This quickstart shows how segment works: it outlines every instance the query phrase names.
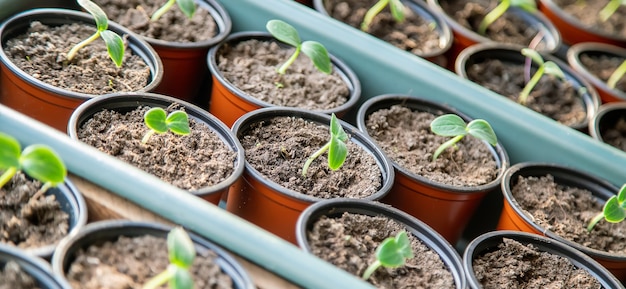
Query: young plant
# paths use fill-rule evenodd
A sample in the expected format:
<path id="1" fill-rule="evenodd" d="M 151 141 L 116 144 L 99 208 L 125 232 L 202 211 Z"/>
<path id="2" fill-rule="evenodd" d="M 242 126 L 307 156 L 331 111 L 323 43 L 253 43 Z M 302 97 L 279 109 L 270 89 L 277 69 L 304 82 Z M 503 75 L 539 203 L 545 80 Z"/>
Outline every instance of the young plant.
<path id="1" fill-rule="evenodd" d="M 82 7 L 94 17 L 96 24 L 97 30 L 93 35 L 77 44 L 68 52 L 67 57 L 68 62 L 72 60 L 80 49 L 86 46 L 100 37 L 104 40 L 109 55 L 117 67 L 121 67 L 125 49 L 122 38 L 114 32 L 108 30 L 108 18 L 102 9 L 94 3 L 88 0 L 77 0 L 78 4 Z"/>
<path id="2" fill-rule="evenodd" d="M 60 157 L 50 148 L 44 145 L 38 144 L 29 145 L 22 151 L 19 142 L 13 137 L 0 132 L 0 170 L 5 171 L 0 176 L 0 188 L 4 186 L 18 171 L 23 171 L 32 178 L 40 181 L 44 184 L 40 189 L 31 199 L 35 200 L 49 189 L 63 183 L 67 174 L 66 168 Z"/>
<path id="3" fill-rule="evenodd" d="M 382 242 L 376 250 L 376 261 L 368 266 L 362 275 L 362 279 L 367 280 L 379 267 L 383 266 L 387 268 L 395 268 L 405 265 L 406 259 L 413 258 L 413 253 L 408 235 L 405 231 L 401 231 L 394 237 L 389 237 Z"/>
<path id="4" fill-rule="evenodd" d="M 612 89 L 616 88 L 617 83 L 626 73 L 626 60 L 624 60 L 620 65 L 611 75 L 607 81 L 607 86 Z"/>
<path id="5" fill-rule="evenodd" d="M 334 113 L 331 115 L 330 130 L 330 140 L 321 148 L 310 156 L 305 163 L 302 170 L 302 175 L 306 177 L 308 169 L 312 162 L 318 157 L 328 151 L 328 166 L 333 170 L 339 169 L 343 164 L 347 156 L 348 149 L 345 143 L 348 139 L 348 135 L 346 134 Z"/>
<path id="6" fill-rule="evenodd" d="M 507 11 L 511 7 L 518 7 L 526 11 L 533 13 L 537 10 L 535 0 L 501 0 L 499 4 L 495 8 L 485 15 L 481 22 L 477 31 L 480 35 L 485 35 L 487 28 Z"/>
<path id="7" fill-rule="evenodd" d="M 552 75 L 562 80 L 565 80 L 565 73 L 561 70 L 557 64 L 551 61 L 544 61 L 541 55 L 536 51 L 532 49 L 528 48 L 523 48 L 521 52 L 524 56 L 528 57 L 539 66 L 537 70 L 530 80 L 528 81 L 518 97 L 518 103 L 525 105 L 528 97 L 533 88 L 537 85 L 541 78 L 545 74 Z"/>
<path id="8" fill-rule="evenodd" d="M 168 0 L 165 4 L 156 11 L 155 11 L 151 17 L 151 21 L 156 21 L 163 15 L 172 8 L 174 4 L 177 3 L 180 9 L 187 17 L 191 19 L 195 13 L 196 7 L 194 0 Z"/>
<path id="9" fill-rule="evenodd" d="M 591 232 L 597 223 L 603 219 L 611 223 L 618 223 L 622 221 L 626 218 L 626 183 L 620 189 L 617 195 L 613 196 L 607 200 L 603 208 L 603 211 L 594 217 L 590 222 L 587 227 L 587 231 Z"/>
<path id="10" fill-rule="evenodd" d="M 142 139 L 142 143 L 146 144 L 150 137 L 155 133 L 163 134 L 169 130 L 178 135 L 186 135 L 190 133 L 189 122 L 187 113 L 181 110 L 173 111 L 168 116 L 164 109 L 159 107 L 153 107 L 144 114 L 144 123 L 150 130 L 146 133 Z"/>
<path id="11" fill-rule="evenodd" d="M 144 284 L 143 289 L 156 289 L 167 282 L 170 289 L 189 289 L 194 288 L 194 284 L 192 276 L 189 269 L 192 265 L 196 255 L 196 252 L 192 241 L 184 229 L 180 227 L 175 227 L 168 233 L 167 240 L 167 246 L 170 263 L 167 268 Z"/>
<path id="12" fill-rule="evenodd" d="M 626 0 L 610 0 L 603 8 L 599 13 L 599 16 L 602 21 L 603 22 L 607 21 L 618 9 L 621 5 L 626 5 Z"/>
<path id="13" fill-rule="evenodd" d="M 400 0 L 380 0 L 376 3 L 367 11 L 361 24 L 361 30 L 366 32 L 369 31 L 369 27 L 375 16 L 379 14 L 387 5 L 389 5 L 392 16 L 395 20 L 399 23 L 403 22 L 405 18 L 404 11 L 404 7 Z"/>
<path id="14" fill-rule="evenodd" d="M 445 142 L 438 147 L 433 155 L 432 161 L 435 161 L 442 152 L 449 147 L 454 146 L 466 135 L 470 135 L 476 138 L 486 141 L 493 146 L 497 145 L 497 138 L 492 128 L 488 122 L 482 119 L 476 119 L 471 121 L 466 125 L 465 121 L 457 115 L 451 114 L 446 114 L 438 117 L 433 120 L 430 125 L 432 133 L 442 136 L 453 137 L 453 138 Z"/>
<path id="15" fill-rule="evenodd" d="M 285 74 L 287 69 L 297 58 L 301 51 L 310 58 L 316 68 L 320 71 L 326 74 L 330 74 L 332 72 L 332 68 L 329 55 L 325 47 L 321 43 L 314 41 L 306 41 L 302 42 L 296 29 L 286 22 L 279 20 L 269 20 L 266 25 L 266 29 L 278 40 L 296 48 L 296 50 L 288 60 L 277 69 L 278 74 Z"/>

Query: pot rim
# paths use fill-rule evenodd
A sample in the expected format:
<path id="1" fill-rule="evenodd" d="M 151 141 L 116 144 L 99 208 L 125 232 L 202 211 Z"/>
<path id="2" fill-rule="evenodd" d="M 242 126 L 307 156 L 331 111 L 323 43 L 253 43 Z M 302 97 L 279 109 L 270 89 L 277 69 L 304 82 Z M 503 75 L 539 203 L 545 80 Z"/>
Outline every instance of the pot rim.
<path id="1" fill-rule="evenodd" d="M 68 282 L 62 278 L 59 277 L 53 273 L 50 264 L 39 257 L 16 247 L 1 243 L 0 244 L 0 265 L 1 263 L 3 268 L 7 261 L 15 261 L 25 273 L 37 280 L 38 285 L 49 285 L 47 286 L 41 286 L 42 288 L 57 289 L 62 289 L 71 288 Z"/>
<path id="2" fill-rule="evenodd" d="M 603 117 L 609 113 L 615 111 L 623 111 L 624 114 L 626 114 L 626 102 L 612 102 L 601 105 L 598 111 L 590 123 L 589 128 L 589 133 L 593 138 L 602 142 L 605 142 L 602 136 L 600 128 L 600 123 Z"/>
<path id="3" fill-rule="evenodd" d="M 609 88 L 606 82 L 591 73 L 582 63 L 580 59 L 580 55 L 588 53 L 609 54 L 615 56 L 620 56 L 626 58 L 626 49 L 611 44 L 596 42 L 582 42 L 573 45 L 569 48 L 566 55 L 568 64 L 584 77 L 589 82 L 605 91 L 609 92 L 616 97 L 626 102 L 626 92 L 620 90 L 615 88 Z"/>

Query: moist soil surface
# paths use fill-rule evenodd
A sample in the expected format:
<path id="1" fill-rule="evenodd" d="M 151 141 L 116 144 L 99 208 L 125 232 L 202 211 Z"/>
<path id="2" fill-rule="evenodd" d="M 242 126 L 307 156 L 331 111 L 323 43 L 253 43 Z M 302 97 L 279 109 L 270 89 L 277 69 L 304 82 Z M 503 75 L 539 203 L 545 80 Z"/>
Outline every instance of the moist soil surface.
<path id="1" fill-rule="evenodd" d="M 396 236 L 401 230 L 406 230 L 404 226 L 384 216 L 370 216 L 345 212 L 341 217 L 331 218 L 323 216 L 314 224 L 312 229 L 306 234 L 311 249 L 311 253 L 350 273 L 360 277 L 369 265 L 375 261 L 375 250 L 385 238 Z M 367 281 L 379 288 L 393 289 L 398 288 L 455 288 L 454 278 L 441 259 L 439 255 L 414 236 L 408 233 L 414 257 L 407 260 L 405 265 L 398 268 L 379 267 Z"/>
<path id="2" fill-rule="evenodd" d="M 583 66 L 593 75 L 594 75 L 604 82 L 607 82 L 611 75 L 626 58 L 621 57 L 603 54 L 604 55 L 582 54 L 580 56 L 580 60 Z M 616 84 L 616 89 L 620 90 L 626 94 L 626 78 L 622 77 Z"/>
<path id="3" fill-rule="evenodd" d="M 149 131 L 143 120 L 143 115 L 151 107 L 141 106 L 134 110 L 124 114 L 110 110 L 104 110 L 95 114 L 78 129 L 78 139 L 106 153 L 131 164 L 179 188 L 192 191 L 214 185 L 228 178 L 233 173 L 236 153 L 228 148 L 218 135 L 205 124 L 189 116 L 191 134 L 183 136 L 179 136 L 170 132 L 152 135 L 145 145 L 141 141 L 144 135 Z M 169 113 L 180 108 L 175 104 L 165 110 Z"/>
<path id="4" fill-rule="evenodd" d="M 122 236 L 115 242 L 108 241 L 102 244 L 92 245 L 85 249 L 79 249 L 66 274 L 72 288 L 93 289 L 141 289 L 144 283 L 164 270 L 169 263 L 166 239 L 146 235 L 133 238 Z M 217 256 L 213 251 L 207 250 L 200 251 L 196 248 L 198 252 L 190 269 L 195 283 L 195 288 L 226 289 L 233 288 L 232 280 L 228 275 L 221 271 L 220 267 L 215 262 Z"/>
<path id="5" fill-rule="evenodd" d="M 0 188 L 0 243 L 8 244 L 22 248 L 36 248 L 56 243 L 68 233 L 69 229 L 69 215 L 62 210 L 54 195 L 43 195 L 36 199 L 31 199 L 43 185 L 40 182 L 31 180 L 19 171 L 4 187 Z"/>
<path id="6" fill-rule="evenodd" d="M 335 66 L 330 76 L 317 70 L 309 58 L 301 53 L 295 61 L 287 70 L 283 76 L 276 71 L 294 52 L 295 48 L 288 48 L 273 41 L 261 41 L 253 39 L 240 42 L 234 45 L 226 43 L 218 51 L 216 61 L 219 69 L 225 78 L 241 91 L 257 99 L 267 103 L 280 106 L 295 107 L 316 110 L 328 110 L 339 106 L 347 102 L 350 96 L 350 91 L 348 86 L 337 72 Z"/>
<path id="7" fill-rule="evenodd" d="M 217 25 L 208 10 L 203 9 L 201 5 L 196 5 L 196 11 L 190 20 L 180 9 L 178 5 L 174 5 L 161 17 L 156 21 L 149 21 L 152 14 L 162 6 L 167 1 L 127 0 L 95 0 L 94 2 L 100 6 L 111 20 L 124 26 L 137 34 L 150 38 L 166 41 L 182 43 L 197 42 L 212 39 L 217 33 Z"/>
<path id="8" fill-rule="evenodd" d="M 348 155 L 342 167 L 335 171 L 328 167 L 327 152 L 315 159 L 310 166 L 306 177 L 302 176 L 302 168 L 308 157 L 318 150 L 327 143 L 330 137 L 328 125 L 316 123 L 295 117 L 274 117 L 252 124 L 249 128 L 242 132 L 239 138 L 244 148 L 247 162 L 261 174 L 268 179 L 284 187 L 310 196 L 327 199 L 339 197 L 356 198 L 365 198 L 377 192 L 382 185 L 382 175 L 374 157 L 350 140 L 347 141 Z"/>
<path id="9" fill-rule="evenodd" d="M 478 139 L 471 137 L 464 137 L 457 145 L 457 149 L 449 149 L 443 152 L 435 162 L 432 161 L 432 156 L 436 149 L 450 138 L 436 135 L 430 131 L 430 124 L 437 115 L 427 112 L 414 111 L 400 105 L 394 105 L 388 108 L 377 110 L 367 117 L 366 124 L 368 133 L 391 159 L 402 167 L 414 174 L 427 178 L 435 182 L 456 186 L 477 186 L 486 184 L 492 181 L 497 177 L 498 169 L 496 162 L 487 145 Z"/>
<path id="10" fill-rule="evenodd" d="M 9 261 L 0 268 L 0 289 L 39 289 L 38 282 L 31 276 L 22 269 L 19 264 L 14 261 Z"/>
<path id="11" fill-rule="evenodd" d="M 504 237 L 503 242 L 499 244 L 497 249 L 476 257 L 472 265 L 476 278 L 484 288 L 534 288 L 538 289 L 551 288 L 578 288 L 582 289 L 603 288 L 599 281 L 584 269 L 576 268 L 567 258 L 539 250 L 531 244 L 524 244 Z"/>
<path id="12" fill-rule="evenodd" d="M 604 22 L 599 16 L 601 10 L 605 7 L 609 0 L 580 1 L 578 0 L 552 0 L 555 4 L 562 8 L 562 10 L 569 14 L 578 20 L 577 24 L 591 28 L 595 31 L 601 31 L 605 34 L 610 35 L 615 35 L 614 37 L 626 38 L 626 6 L 621 5 L 613 15 Z"/>
<path id="13" fill-rule="evenodd" d="M 547 230 L 551 231 L 565 239 L 578 243 L 584 246 L 617 255 L 626 255 L 626 222 L 616 223 L 611 223 L 604 221 L 600 221 L 591 232 L 587 232 L 586 228 L 592 218 L 602 211 L 603 203 L 598 202 L 588 190 L 554 183 L 554 177 L 549 174 L 541 177 L 519 177 L 512 189 L 512 193 L 517 202 L 527 215 L 532 216 L 535 223 Z"/>
<path id="14" fill-rule="evenodd" d="M 601 134 L 602 138 L 604 142 L 621 150 L 626 152 L 626 120 L 624 116 L 620 116 L 618 120 L 614 124 L 613 126 L 609 126 L 605 127 Z"/>
<path id="15" fill-rule="evenodd" d="M 122 66 L 118 69 L 109 56 L 103 40 L 99 38 L 87 46 L 79 50 L 75 57 L 70 61 L 67 60 L 67 54 L 74 45 L 87 38 L 95 33 L 95 26 L 89 26 L 75 23 L 52 27 L 46 26 L 35 20 L 26 33 L 7 41 L 4 51 L 9 59 L 22 70 L 37 79 L 53 86 L 71 91 L 95 95 L 99 95 L 117 92 L 127 92 L 138 91 L 147 86 L 151 79 L 149 68 L 140 56 L 132 54 L 127 45 Z"/>
<path id="16" fill-rule="evenodd" d="M 533 89 L 527 99 L 525 106 L 533 110 L 557 121 L 562 124 L 569 126 L 574 126 L 579 125 L 587 119 L 586 110 L 582 98 L 574 86 L 568 81 L 562 81 L 551 75 L 543 75 L 538 83 Z M 473 64 L 467 68 L 467 73 L 469 80 L 479 84 L 516 102 L 520 93 L 526 84 L 524 70 L 524 66 L 495 59 L 488 59 L 482 62 Z M 534 75 L 535 69 L 531 69 L 530 76 Z"/>

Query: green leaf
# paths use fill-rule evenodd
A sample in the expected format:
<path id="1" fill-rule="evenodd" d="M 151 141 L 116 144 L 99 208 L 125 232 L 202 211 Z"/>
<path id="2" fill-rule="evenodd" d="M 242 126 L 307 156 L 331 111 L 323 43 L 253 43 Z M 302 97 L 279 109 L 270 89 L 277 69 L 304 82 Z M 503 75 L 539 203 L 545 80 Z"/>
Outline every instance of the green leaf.
<path id="1" fill-rule="evenodd" d="M 544 61 L 541 55 L 536 51 L 532 49 L 528 48 L 522 48 L 521 50 L 521 54 L 527 57 L 529 57 L 538 65 L 543 65 L 544 63 Z"/>
<path id="2" fill-rule="evenodd" d="M 612 196 L 605 204 L 603 210 L 604 216 L 607 221 L 612 223 L 616 223 L 620 222 L 626 218 L 626 214 L 625 210 L 621 207 L 619 202 L 617 196 Z"/>
<path id="3" fill-rule="evenodd" d="M 167 245 L 169 256 L 170 263 L 175 265 L 181 268 L 189 268 L 193 263 L 196 253 L 193 243 L 188 235 L 185 230 L 181 227 L 175 227 L 168 233 L 167 240 Z"/>
<path id="4" fill-rule="evenodd" d="M 317 69 L 318 69 L 324 73 L 329 74 L 332 72 L 332 67 L 331 63 L 330 58 L 326 49 L 321 43 L 314 41 L 306 41 L 301 45 L 302 52 L 310 58 Z"/>
<path id="5" fill-rule="evenodd" d="M 194 0 L 177 0 L 177 3 L 180 9 L 187 17 L 191 19 L 195 13 L 196 7 Z"/>
<path id="6" fill-rule="evenodd" d="M 0 132 L 0 169 L 6 169 L 11 167 L 18 168 L 20 165 L 19 160 L 21 153 L 21 147 L 19 143 L 16 139 L 9 135 Z"/>
<path id="7" fill-rule="evenodd" d="M 168 128 L 166 121 L 167 113 L 163 108 L 158 107 L 154 107 L 147 111 L 144 115 L 144 123 L 151 129 L 159 133 L 163 133 L 167 132 Z"/>
<path id="8" fill-rule="evenodd" d="M 77 0 L 78 4 L 94 17 L 96 23 L 97 29 L 97 30 L 101 32 L 106 30 L 108 27 L 108 19 L 105 13 L 99 6 L 92 2 L 88 0 Z"/>
<path id="9" fill-rule="evenodd" d="M 519 7 L 520 8 L 525 11 L 533 13 L 537 11 L 538 10 L 536 4 L 535 0 L 511 0 L 511 6 Z"/>
<path id="10" fill-rule="evenodd" d="M 330 128 L 330 132 L 332 136 L 334 136 L 340 140 L 344 142 L 348 140 L 348 136 L 343 129 L 340 122 L 334 113 L 331 114 Z"/>
<path id="11" fill-rule="evenodd" d="M 411 247 L 410 241 L 406 232 L 401 230 L 395 238 L 391 237 L 384 240 L 379 246 L 376 251 L 376 258 L 380 261 L 383 266 L 392 268 L 397 267 L 404 265 L 406 258 L 413 258 L 413 253 Z"/>
<path id="12" fill-rule="evenodd" d="M 187 113 L 180 111 L 175 111 L 169 114 L 165 122 L 168 128 L 174 133 L 180 135 L 186 135 L 190 133 L 189 122 Z"/>
<path id="13" fill-rule="evenodd" d="M 494 146 L 497 145 L 497 138 L 495 133 L 489 123 L 484 120 L 480 119 L 475 119 L 470 122 L 467 126 L 467 132 L 471 135 L 479 139 L 484 140 Z"/>
<path id="14" fill-rule="evenodd" d="M 193 289 L 194 287 L 193 277 L 189 271 L 181 268 L 177 268 L 175 269 L 174 270 L 173 277 L 169 280 L 168 284 L 170 289 Z"/>
<path id="15" fill-rule="evenodd" d="M 620 205 L 624 204 L 626 200 L 626 184 L 624 184 L 620 189 L 617 195 L 618 203 L 619 201 Z"/>
<path id="16" fill-rule="evenodd" d="M 39 144 L 31 145 L 25 148 L 20 158 L 20 164 L 23 171 L 31 177 L 45 183 L 49 183 L 53 186 L 64 182 L 67 172 L 66 168 L 61 159 L 50 147 Z"/>
<path id="17" fill-rule="evenodd" d="M 106 45 L 108 53 L 110 57 L 116 65 L 117 67 L 121 67 L 123 60 L 125 49 L 124 43 L 121 37 L 117 34 L 109 30 L 105 30 L 100 34 Z"/>
<path id="18" fill-rule="evenodd" d="M 287 23 L 283 21 L 279 20 L 269 20 L 266 25 L 266 29 L 277 39 L 292 46 L 297 47 L 301 44 L 301 41 L 297 31 L 294 27 Z"/>
<path id="19" fill-rule="evenodd" d="M 446 114 L 438 117 L 433 120 L 430 125 L 433 132 L 438 135 L 445 136 L 453 136 L 464 135 L 467 133 L 466 128 L 466 124 L 464 120 L 458 116 L 454 114 Z"/>
<path id="20" fill-rule="evenodd" d="M 405 20 L 404 11 L 404 6 L 400 0 L 391 0 L 389 3 L 392 16 L 397 22 L 401 22 Z"/>
<path id="21" fill-rule="evenodd" d="M 348 151 L 345 143 L 336 137 L 332 137 L 329 148 L 328 157 L 328 165 L 332 170 L 336 170 L 340 168 L 346 160 Z"/>
<path id="22" fill-rule="evenodd" d="M 565 74 L 557 64 L 551 61 L 548 61 L 544 63 L 544 69 L 545 69 L 544 73 L 547 74 L 555 76 L 562 80 L 566 79 L 565 78 Z"/>

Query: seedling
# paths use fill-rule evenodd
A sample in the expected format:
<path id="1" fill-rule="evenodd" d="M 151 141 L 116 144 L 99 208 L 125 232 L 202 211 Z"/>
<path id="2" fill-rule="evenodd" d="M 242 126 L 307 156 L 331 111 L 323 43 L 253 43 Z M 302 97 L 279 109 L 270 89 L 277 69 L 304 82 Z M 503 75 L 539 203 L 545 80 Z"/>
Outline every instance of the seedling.
<path id="1" fill-rule="evenodd" d="M 487 28 L 507 11 L 511 7 L 518 7 L 526 11 L 533 13 L 537 10 L 535 0 L 501 0 L 499 4 L 495 8 L 485 15 L 481 22 L 477 31 L 480 35 L 485 35 Z"/>
<path id="2" fill-rule="evenodd" d="M 404 7 L 400 0 L 380 0 L 376 3 L 367 11 L 361 24 L 361 30 L 367 32 L 371 23 L 376 15 L 377 15 L 388 5 L 389 5 L 392 16 L 395 20 L 399 23 L 403 22 L 405 18 L 404 11 Z"/>
<path id="3" fill-rule="evenodd" d="M 454 137 L 453 138 L 445 142 L 438 147 L 433 155 L 432 161 L 436 161 L 438 157 L 443 151 L 452 146 L 456 147 L 456 144 L 466 135 L 470 135 L 476 138 L 486 141 L 493 146 L 497 145 L 497 138 L 492 128 L 488 122 L 482 119 L 476 119 L 471 121 L 466 125 L 465 121 L 457 115 L 451 114 L 446 114 L 438 117 L 433 120 L 430 125 L 432 133 L 442 136 Z"/>
<path id="4" fill-rule="evenodd" d="M 618 9 L 621 5 L 626 5 L 626 0 L 610 0 L 603 8 L 599 13 L 599 16 L 602 21 L 603 22 L 607 21 Z"/>
<path id="5" fill-rule="evenodd" d="M 387 268 L 395 268 L 405 265 L 406 259 L 413 258 L 413 253 L 408 235 L 405 231 L 401 231 L 394 237 L 389 237 L 382 242 L 376 250 L 376 261 L 368 266 L 362 276 L 362 279 L 367 280 L 379 267 L 383 266 Z"/>
<path id="6" fill-rule="evenodd" d="M 144 114 L 144 123 L 150 130 L 146 133 L 142 139 L 142 143 L 146 144 L 150 137 L 155 133 L 163 134 L 169 130 L 178 135 L 186 135 L 190 133 L 189 122 L 187 113 L 181 110 L 173 111 L 168 116 L 164 109 L 159 107 L 153 107 Z"/>
<path id="7" fill-rule="evenodd" d="M 0 176 L 0 188 L 4 186 L 18 171 L 23 171 L 32 178 L 41 181 L 44 185 L 35 194 L 31 199 L 36 200 L 50 188 L 58 185 L 64 182 L 67 172 L 66 168 L 60 157 L 49 147 L 44 145 L 38 144 L 29 145 L 22 151 L 19 142 L 11 136 L 0 132 L 0 170 L 5 170 Z"/>
<path id="8" fill-rule="evenodd" d="M 626 73 L 626 60 L 624 60 L 616 70 L 612 73 L 607 82 L 607 86 L 612 89 L 616 88 L 617 83 Z"/>
<path id="9" fill-rule="evenodd" d="M 184 229 L 180 227 L 175 227 L 168 233 L 167 240 L 167 246 L 170 263 L 167 268 L 144 284 L 143 289 L 156 289 L 167 282 L 170 289 L 189 289 L 194 288 L 194 284 L 192 276 L 189 269 L 192 265 L 196 255 L 196 252 L 192 241 Z"/>
<path id="10" fill-rule="evenodd" d="M 594 217 L 590 222 L 587 227 L 587 231 L 591 232 L 597 223 L 603 219 L 611 223 L 618 223 L 622 221 L 626 218 L 626 183 L 620 189 L 617 195 L 613 196 L 607 200 L 603 207 L 603 211 Z"/>
<path id="11" fill-rule="evenodd" d="M 266 29 L 278 40 L 296 48 L 295 52 L 291 56 L 288 60 L 277 69 L 277 72 L 282 75 L 286 73 L 287 68 L 297 59 L 301 51 L 310 58 L 316 68 L 320 71 L 326 74 L 330 74 L 332 72 L 332 68 L 329 55 L 325 47 L 321 43 L 314 41 L 306 41 L 302 42 L 296 29 L 286 22 L 279 20 L 269 20 L 266 25 Z"/>
<path id="12" fill-rule="evenodd" d="M 96 24 L 97 30 L 93 35 L 77 44 L 67 53 L 67 60 L 70 61 L 74 58 L 79 50 L 101 37 L 104 41 L 109 55 L 117 67 L 121 67 L 125 49 L 123 41 L 119 35 L 112 31 L 108 30 L 108 18 L 102 9 L 94 3 L 88 0 L 77 0 L 78 4 L 82 7 L 94 17 Z"/>
<path id="13" fill-rule="evenodd" d="M 347 156 L 348 149 L 345 143 L 348 139 L 348 135 L 346 134 L 334 113 L 331 115 L 330 130 L 330 140 L 326 144 L 307 159 L 302 170 L 302 175 L 306 177 L 308 169 L 312 162 L 318 157 L 328 151 L 328 166 L 333 170 L 339 169 L 343 164 Z"/>
<path id="14" fill-rule="evenodd" d="M 174 4 L 177 3 L 180 9 L 187 17 L 191 19 L 195 13 L 196 7 L 194 0 L 168 0 L 165 4 L 156 11 L 155 11 L 151 17 L 151 21 L 156 21 L 163 15 L 172 8 Z"/>
<path id="15" fill-rule="evenodd" d="M 536 51 L 532 49 L 528 48 L 524 48 L 520 51 L 524 56 L 529 57 L 539 66 L 537 70 L 530 80 L 528 81 L 518 97 L 518 102 L 523 105 L 525 105 L 528 97 L 533 88 L 537 85 L 541 78 L 545 74 L 552 75 L 562 80 L 565 80 L 565 73 L 561 70 L 557 64 L 551 61 L 544 61 L 541 55 Z"/>

